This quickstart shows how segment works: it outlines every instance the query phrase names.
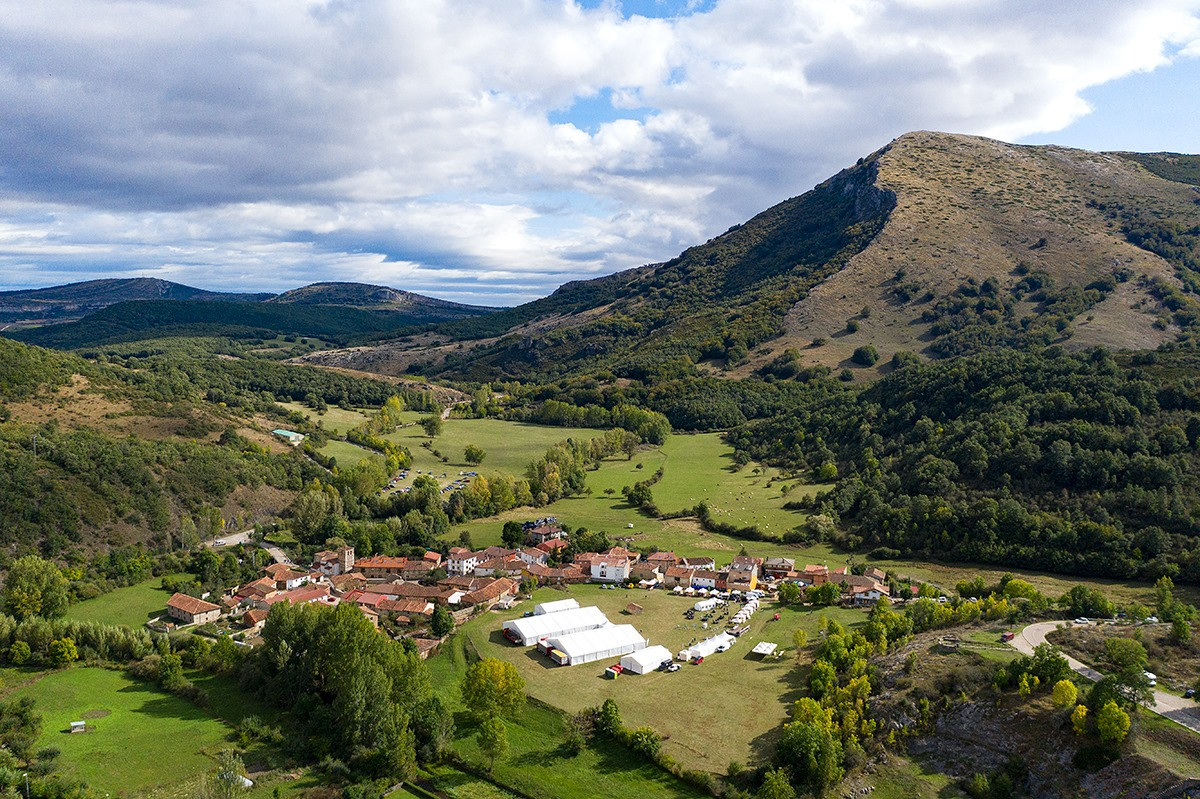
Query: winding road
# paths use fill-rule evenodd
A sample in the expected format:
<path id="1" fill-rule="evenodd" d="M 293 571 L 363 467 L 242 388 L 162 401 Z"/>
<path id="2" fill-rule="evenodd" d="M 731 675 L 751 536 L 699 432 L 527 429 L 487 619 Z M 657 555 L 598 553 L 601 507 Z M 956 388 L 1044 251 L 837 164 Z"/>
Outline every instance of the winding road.
<path id="1" fill-rule="evenodd" d="M 243 531 L 221 536 L 219 539 L 213 539 L 203 542 L 204 546 L 217 549 L 243 544 L 248 542 L 253 529 L 248 529 Z M 270 554 L 276 563 L 291 563 L 282 549 L 263 541 L 259 546 Z M 216 543 L 217 540 L 224 542 L 219 547 Z"/>
<path id="2" fill-rule="evenodd" d="M 1147 709 L 1194 731 L 1200 733 L 1200 705 L 1192 700 L 1156 689 L 1154 691 L 1155 705 Z M 1039 622 L 1025 627 L 1009 643 L 1024 655 L 1032 655 L 1035 647 L 1046 642 L 1046 635 L 1065 623 L 1061 621 Z M 1094 682 L 1100 680 L 1103 676 L 1100 672 L 1063 653 L 1071 669 L 1075 672 Z"/>

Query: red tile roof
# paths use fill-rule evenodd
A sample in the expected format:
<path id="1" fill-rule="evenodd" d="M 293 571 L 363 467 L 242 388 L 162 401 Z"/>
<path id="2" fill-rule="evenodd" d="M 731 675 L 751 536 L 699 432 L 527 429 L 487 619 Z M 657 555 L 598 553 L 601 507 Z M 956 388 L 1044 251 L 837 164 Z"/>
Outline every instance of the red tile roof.
<path id="1" fill-rule="evenodd" d="M 195 615 L 221 609 L 218 605 L 181 593 L 176 592 L 167 602 L 167 607 L 176 609 L 194 616 Z"/>

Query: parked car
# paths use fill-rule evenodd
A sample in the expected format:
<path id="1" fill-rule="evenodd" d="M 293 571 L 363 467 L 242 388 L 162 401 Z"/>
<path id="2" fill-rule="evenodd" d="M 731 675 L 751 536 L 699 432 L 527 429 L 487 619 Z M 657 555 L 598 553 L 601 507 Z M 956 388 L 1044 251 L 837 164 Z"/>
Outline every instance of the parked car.
<path id="1" fill-rule="evenodd" d="M 1188 688 L 1184 693 L 1184 698 L 1194 699 L 1196 695 L 1196 690 L 1193 688 Z"/>
<path id="2" fill-rule="evenodd" d="M 1155 616 L 1150 616 L 1143 620 L 1145 624 L 1155 624 L 1159 622 L 1159 619 Z"/>
<path id="3" fill-rule="evenodd" d="M 1144 675 L 1147 680 L 1150 687 L 1155 687 L 1157 683 L 1157 678 L 1155 674 L 1145 670 Z"/>
<path id="4" fill-rule="evenodd" d="M 1085 625 L 1089 623 L 1088 619 L 1083 617 L 1074 619 L 1074 623 L 1080 625 Z"/>
<path id="5" fill-rule="evenodd" d="M 673 662 L 670 658 L 666 660 L 662 661 L 656 669 L 656 670 L 661 671 L 668 671 L 671 666 L 675 664 Z"/>
<path id="6" fill-rule="evenodd" d="M 681 668 L 680 664 L 676 663 L 672 663 L 664 670 L 668 673 L 673 673 L 677 671 Z"/>
<path id="7" fill-rule="evenodd" d="M 220 546 L 224 546 L 226 545 L 226 541 L 222 539 L 219 539 L 215 540 L 214 545 L 220 547 Z"/>
<path id="8" fill-rule="evenodd" d="M 1005 632 L 1001 634 L 1000 640 L 1003 642 L 1007 642 L 1012 640 L 1016 637 L 1014 632 Z"/>
<path id="9" fill-rule="evenodd" d="M 698 665 L 704 662 L 704 656 L 697 656 L 691 661 L 693 665 Z"/>

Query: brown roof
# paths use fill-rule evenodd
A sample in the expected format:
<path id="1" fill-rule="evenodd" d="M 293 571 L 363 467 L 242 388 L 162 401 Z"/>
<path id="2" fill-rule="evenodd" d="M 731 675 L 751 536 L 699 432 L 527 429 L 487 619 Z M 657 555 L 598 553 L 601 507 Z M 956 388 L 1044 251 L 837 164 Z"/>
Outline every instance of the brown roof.
<path id="1" fill-rule="evenodd" d="M 355 568 L 384 568 L 403 569 L 409 560 L 404 557 L 376 556 L 371 556 L 366 558 L 357 559 L 355 563 Z"/>
<path id="2" fill-rule="evenodd" d="M 577 577 L 582 577 L 583 571 L 578 565 L 572 564 L 559 568 L 550 567 L 541 564 L 533 563 L 525 567 L 525 572 L 538 577 L 553 578 L 563 579 Z"/>
<path id="3" fill-rule="evenodd" d="M 361 575 L 353 573 L 344 573 L 327 578 L 336 590 L 345 591 L 365 584 L 365 578 Z"/>
<path id="4" fill-rule="evenodd" d="M 383 600 L 377 606 L 379 610 L 416 615 L 428 615 L 433 612 L 429 601 L 422 599 L 401 599 L 399 600 Z"/>
<path id="5" fill-rule="evenodd" d="M 176 592 L 167 602 L 167 607 L 177 609 L 190 615 L 194 615 L 215 610 L 220 610 L 219 606 L 203 600 L 181 593 Z"/>
<path id="6" fill-rule="evenodd" d="M 537 545 L 537 548 L 550 552 L 556 549 L 565 548 L 569 546 L 569 542 L 564 539 L 551 539 Z"/>
<path id="7" fill-rule="evenodd" d="M 291 567 L 287 564 L 283 563 L 272 563 L 265 567 L 263 570 L 266 575 L 272 579 L 276 579 L 276 575 L 282 572 L 291 571 Z"/>
<path id="8" fill-rule="evenodd" d="M 437 584 L 467 591 L 471 591 L 483 586 L 488 582 L 488 578 L 463 575 L 456 575 L 440 580 Z"/>
<path id="9" fill-rule="evenodd" d="M 673 552 L 660 552 L 662 551 L 653 553 L 646 557 L 646 561 L 668 561 L 672 563 L 677 562 L 677 558 Z"/>
<path id="10" fill-rule="evenodd" d="M 681 578 L 688 577 L 692 574 L 692 570 L 677 566 L 673 566 L 667 568 L 664 574 L 666 577 L 677 578 Z"/>
<path id="11" fill-rule="evenodd" d="M 495 599 L 514 590 L 516 583 L 506 578 L 500 578 L 479 589 L 464 595 L 460 600 L 460 604 L 477 604 Z"/>
<path id="12" fill-rule="evenodd" d="M 440 553 L 432 550 L 427 550 L 423 556 L 423 560 L 435 564 L 440 564 L 442 557 Z"/>
<path id="13" fill-rule="evenodd" d="M 242 617 L 244 626 L 254 626 L 266 620 L 268 616 L 268 611 L 263 609 L 255 609 L 248 610 Z"/>

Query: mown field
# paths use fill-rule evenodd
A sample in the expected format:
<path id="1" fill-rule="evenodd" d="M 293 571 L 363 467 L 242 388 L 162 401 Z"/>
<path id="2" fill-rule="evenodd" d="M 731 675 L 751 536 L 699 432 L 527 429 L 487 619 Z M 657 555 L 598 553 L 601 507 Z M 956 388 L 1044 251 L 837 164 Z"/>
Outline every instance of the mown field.
<path id="1" fill-rule="evenodd" d="M 161 588 L 162 577 L 155 577 L 140 583 L 115 590 L 69 607 L 66 614 L 68 618 L 114 625 L 124 625 L 135 628 L 141 627 L 145 622 L 165 611 L 166 603 L 171 594 Z"/>
<path id="2" fill-rule="evenodd" d="M 790 651 L 794 630 L 803 629 L 816 641 L 819 616 L 823 614 L 851 627 L 865 622 L 866 612 L 854 609 L 782 608 L 780 622 L 770 620 L 777 607 L 769 604 L 751 619 L 751 628 L 729 652 L 712 655 L 697 667 L 689 664 L 674 674 L 623 675 L 613 682 L 602 677 L 607 661 L 562 668 L 528 648 L 513 646 L 499 632 L 503 620 L 518 617 L 534 603 L 526 602 L 505 613 L 489 613 L 467 624 L 459 632 L 481 656 L 494 656 L 514 663 L 527 682 L 527 691 L 532 697 L 570 712 L 601 704 L 609 696 L 618 703 L 627 726 L 651 726 L 665 736 L 664 750 L 688 767 L 723 773 L 731 761 L 760 762 L 772 752 L 775 738 L 794 701 L 800 697 L 806 670 L 798 669 L 792 652 L 768 661 L 749 653 L 756 643 L 769 640 Z M 583 605 L 598 605 L 615 624 L 633 624 L 651 644 L 660 644 L 675 652 L 692 642 L 718 632 L 720 628 L 701 629 L 701 619 L 689 622 L 681 614 L 695 602 L 663 591 L 602 590 L 597 586 L 572 586 L 568 592 L 542 588 L 535 595 L 534 602 L 573 596 Z M 623 611 L 629 602 L 641 604 L 645 611 L 632 617 Z"/>
<path id="3" fill-rule="evenodd" d="M 428 438 L 420 426 L 403 427 L 384 437 L 408 447 L 413 455 L 415 469 L 449 471 L 456 475 L 459 470 L 476 470 L 483 474 L 498 472 L 523 475 L 529 463 L 540 457 L 554 444 L 571 437 L 589 439 L 603 435 L 603 431 L 585 428 L 557 427 L 534 425 L 495 419 L 452 419 L 445 420 L 442 433 L 432 439 Z M 465 447 L 470 444 L 480 447 L 486 452 L 486 457 L 478 467 L 467 464 L 463 457 Z M 449 460 L 444 462 L 422 446 L 425 441 Z"/>
<path id="4" fill-rule="evenodd" d="M 100 793 L 135 793 L 166 784 L 191 780 L 213 766 L 209 754 L 220 750 L 231 729 L 227 723 L 181 698 L 162 692 L 152 685 L 137 681 L 118 671 L 80 667 L 49 673 L 13 692 L 14 697 L 32 696 L 45 721 L 37 747 L 55 747 L 61 750 L 60 766 L 67 776 L 83 780 Z M 90 730 L 83 734 L 69 734 L 70 721 L 86 720 Z"/>

